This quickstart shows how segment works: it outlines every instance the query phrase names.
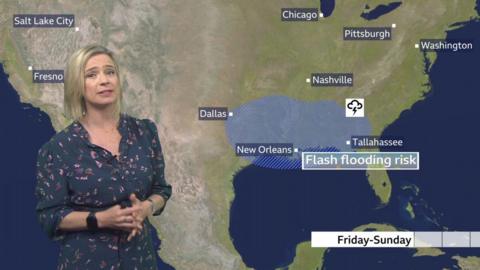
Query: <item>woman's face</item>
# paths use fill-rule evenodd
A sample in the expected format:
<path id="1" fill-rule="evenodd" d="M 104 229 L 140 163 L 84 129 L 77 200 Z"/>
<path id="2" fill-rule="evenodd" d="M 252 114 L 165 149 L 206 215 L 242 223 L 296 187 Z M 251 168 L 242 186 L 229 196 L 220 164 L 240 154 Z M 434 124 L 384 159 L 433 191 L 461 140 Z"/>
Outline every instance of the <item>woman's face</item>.
<path id="1" fill-rule="evenodd" d="M 87 112 L 89 108 L 96 108 L 100 109 L 114 105 L 119 95 L 118 82 L 118 77 L 116 73 L 112 59 L 107 54 L 99 54 L 93 56 L 87 60 L 85 67 L 85 83 L 84 96 Z"/>

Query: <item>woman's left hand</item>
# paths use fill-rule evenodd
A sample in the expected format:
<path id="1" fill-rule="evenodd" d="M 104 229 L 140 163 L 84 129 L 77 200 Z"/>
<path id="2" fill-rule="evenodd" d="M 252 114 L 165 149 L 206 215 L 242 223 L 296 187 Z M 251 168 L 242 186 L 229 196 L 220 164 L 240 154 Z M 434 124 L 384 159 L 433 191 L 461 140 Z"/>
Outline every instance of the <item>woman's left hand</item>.
<path id="1" fill-rule="evenodd" d="M 140 210 L 139 210 L 132 215 L 137 223 L 141 224 L 141 228 L 143 228 L 143 223 L 146 217 L 147 218 L 151 213 L 151 202 L 147 201 L 142 201 L 138 199 L 134 193 L 133 192 L 130 196 L 130 200 L 132 204 L 132 206 L 137 205 L 139 206 Z M 140 234 L 140 230 L 136 228 L 132 230 L 127 238 L 127 241 L 130 241 L 135 235 Z"/>

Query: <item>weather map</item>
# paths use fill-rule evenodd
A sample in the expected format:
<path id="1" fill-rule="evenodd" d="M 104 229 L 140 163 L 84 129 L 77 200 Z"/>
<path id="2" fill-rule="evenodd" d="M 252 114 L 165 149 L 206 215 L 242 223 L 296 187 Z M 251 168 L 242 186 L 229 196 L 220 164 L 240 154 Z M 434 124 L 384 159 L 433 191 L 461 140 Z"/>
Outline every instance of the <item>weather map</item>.
<path id="1" fill-rule="evenodd" d="M 114 51 L 120 63 L 125 112 L 139 118 L 150 118 L 156 123 L 165 157 L 167 181 L 173 185 L 173 194 L 162 216 L 149 219 L 157 230 L 154 237 L 160 269 L 301 269 L 480 269 L 480 219 L 476 213 L 480 200 L 476 169 L 478 161 L 478 89 L 480 14 L 480 1 L 472 0 L 315 0 L 232 0 L 44 1 L 40 2 L 7 0 L 0 3 L 0 75 L 1 145 L 6 155 L 1 164 L 2 201 L 7 210 L 7 222 L 2 222 L 1 261 L 10 269 L 54 269 L 58 248 L 42 234 L 34 213 L 35 160 L 38 149 L 54 134 L 70 123 L 63 113 L 63 85 L 66 60 L 73 51 L 87 44 L 101 44 Z"/>

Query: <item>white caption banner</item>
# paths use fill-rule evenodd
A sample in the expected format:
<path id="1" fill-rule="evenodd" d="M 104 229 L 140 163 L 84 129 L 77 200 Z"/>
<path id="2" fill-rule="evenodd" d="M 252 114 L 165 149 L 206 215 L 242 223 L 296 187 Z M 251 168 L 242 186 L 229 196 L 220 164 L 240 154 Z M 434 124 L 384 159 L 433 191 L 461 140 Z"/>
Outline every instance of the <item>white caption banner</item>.
<path id="1" fill-rule="evenodd" d="M 432 247 L 447 248 L 480 248 L 480 232 L 476 231 L 415 231 L 403 231 L 381 232 L 377 231 L 347 232 L 321 232 L 315 231 L 311 233 L 311 247 L 334 248 L 338 247 L 343 248 L 424 248 Z"/>
<path id="2" fill-rule="evenodd" d="M 414 232 L 386 232 L 370 231 L 368 232 L 312 232 L 311 237 L 311 247 L 327 247 L 331 248 L 335 247 L 350 248 L 379 248 L 377 247 L 386 248 L 403 248 L 414 247 Z"/>
<path id="3" fill-rule="evenodd" d="M 420 152 L 302 152 L 302 170 L 420 170 Z"/>

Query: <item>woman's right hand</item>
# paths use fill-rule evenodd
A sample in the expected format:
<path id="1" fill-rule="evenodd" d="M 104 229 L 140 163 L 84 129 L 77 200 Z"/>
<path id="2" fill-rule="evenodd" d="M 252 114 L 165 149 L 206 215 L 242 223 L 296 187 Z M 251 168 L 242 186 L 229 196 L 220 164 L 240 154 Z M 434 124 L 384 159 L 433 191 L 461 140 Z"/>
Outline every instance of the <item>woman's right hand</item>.
<path id="1" fill-rule="evenodd" d="M 122 209 L 120 205 L 115 205 L 103 211 L 96 212 L 96 216 L 99 228 L 109 228 L 113 229 L 122 230 L 129 232 L 135 229 L 142 230 L 142 225 L 137 222 L 134 216 L 140 209 L 138 205 L 134 205 L 130 207 L 127 207 Z"/>

